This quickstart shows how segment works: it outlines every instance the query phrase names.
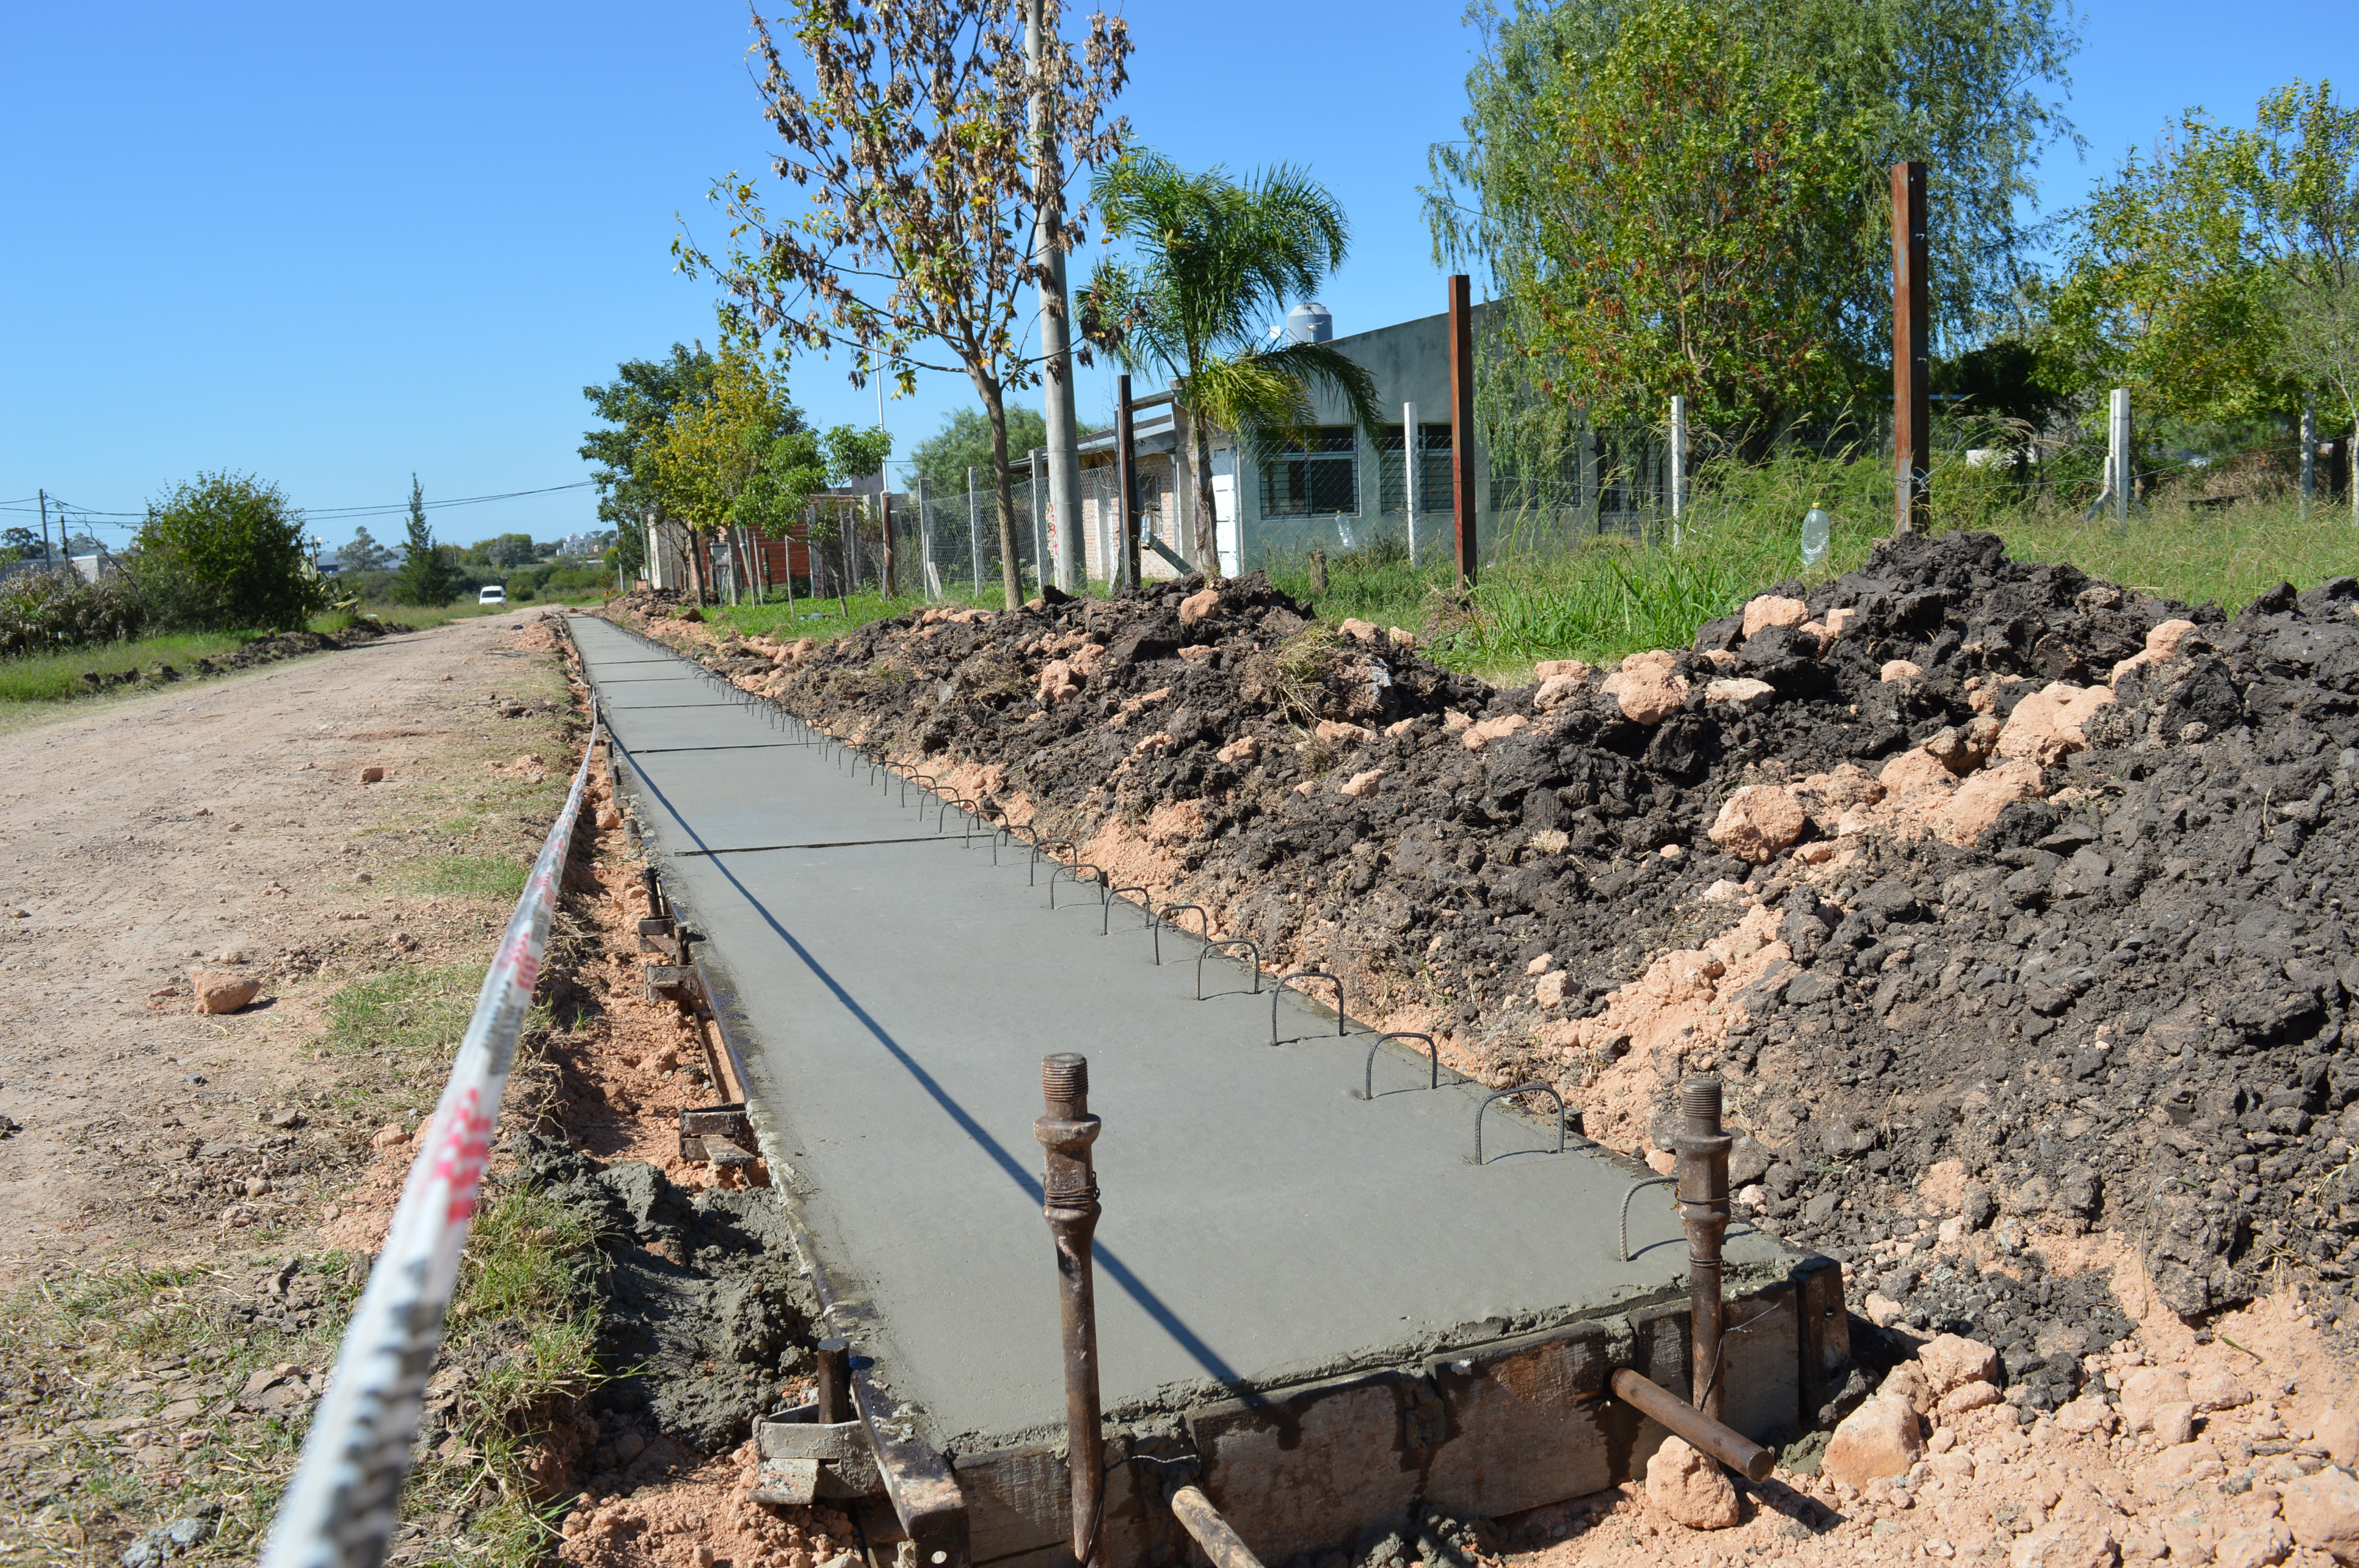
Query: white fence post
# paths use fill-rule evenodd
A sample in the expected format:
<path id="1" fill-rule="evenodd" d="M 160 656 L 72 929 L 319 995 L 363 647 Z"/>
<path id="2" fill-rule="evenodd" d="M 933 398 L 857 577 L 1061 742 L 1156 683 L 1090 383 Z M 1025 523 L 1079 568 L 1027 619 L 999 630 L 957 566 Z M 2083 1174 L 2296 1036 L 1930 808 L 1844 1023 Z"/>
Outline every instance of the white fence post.
<path id="1" fill-rule="evenodd" d="M 1675 548 L 1680 544 L 1680 526 L 1685 510 L 1688 434 L 1686 401 L 1683 395 L 1675 395 L 1670 399 L 1669 455 L 1669 504 L 1672 520 L 1672 542 Z"/>
<path id="2" fill-rule="evenodd" d="M 2126 521 L 2132 485 L 2131 431 L 2130 395 L 2128 389 L 2117 387 L 2111 390 L 2109 415 L 2109 473 L 2114 492 L 2113 513 L 2117 520 Z"/>
<path id="3" fill-rule="evenodd" d="M 1404 498 L 1409 565 L 1413 570 L 1418 565 L 1417 536 L 1418 487 L 1418 470 L 1419 449 L 1417 406 L 1413 401 L 1403 405 L 1404 433 L 1403 454 L 1405 484 Z"/>

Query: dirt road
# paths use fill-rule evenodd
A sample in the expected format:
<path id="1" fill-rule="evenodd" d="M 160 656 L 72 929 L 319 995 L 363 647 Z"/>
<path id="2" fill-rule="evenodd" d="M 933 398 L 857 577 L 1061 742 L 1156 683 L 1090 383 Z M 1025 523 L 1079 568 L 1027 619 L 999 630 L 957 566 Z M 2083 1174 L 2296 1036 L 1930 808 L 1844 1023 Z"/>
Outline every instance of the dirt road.
<path id="1" fill-rule="evenodd" d="M 427 1111 L 437 1083 L 337 1054 L 319 1041 L 325 1000 L 340 981 L 370 971 L 481 960 L 545 826 L 564 763 L 560 743 L 565 687 L 537 614 L 472 621 L 92 708 L 0 740 L 0 1115 L 13 1127 L 0 1150 L 0 1291 L 42 1273 L 128 1259 L 185 1258 L 242 1230 L 253 1243 L 318 1218 L 328 1182 L 367 1156 L 369 1132 L 386 1118 Z M 194 967 L 259 978 L 260 995 L 235 1014 L 199 1016 L 188 976 Z"/>

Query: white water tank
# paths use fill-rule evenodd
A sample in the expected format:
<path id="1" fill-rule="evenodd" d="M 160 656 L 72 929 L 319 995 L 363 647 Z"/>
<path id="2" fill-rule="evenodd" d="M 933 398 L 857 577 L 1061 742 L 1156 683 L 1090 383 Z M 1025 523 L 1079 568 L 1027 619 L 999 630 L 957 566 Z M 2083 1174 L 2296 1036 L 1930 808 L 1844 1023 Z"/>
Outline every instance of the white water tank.
<path id="1" fill-rule="evenodd" d="M 1290 343 L 1326 342 L 1332 338 L 1332 317 L 1324 306 L 1313 301 L 1305 301 L 1295 306 L 1286 317 L 1286 339 Z"/>

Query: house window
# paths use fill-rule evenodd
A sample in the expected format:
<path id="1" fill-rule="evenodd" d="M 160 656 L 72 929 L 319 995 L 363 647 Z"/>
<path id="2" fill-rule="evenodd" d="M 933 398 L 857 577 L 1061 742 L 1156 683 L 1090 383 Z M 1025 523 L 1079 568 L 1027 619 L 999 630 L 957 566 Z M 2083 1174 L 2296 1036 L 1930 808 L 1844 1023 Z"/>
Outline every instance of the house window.
<path id="1" fill-rule="evenodd" d="M 1312 433 L 1307 445 L 1282 449 L 1264 467 L 1261 482 L 1261 513 L 1266 517 L 1307 516 L 1358 513 L 1355 436 L 1351 427 L 1322 427 Z"/>
<path id="2" fill-rule="evenodd" d="M 1451 458 L 1451 426 L 1445 424 L 1420 424 L 1419 443 L 1417 505 L 1419 513 L 1447 513 L 1454 510 L 1454 477 Z"/>

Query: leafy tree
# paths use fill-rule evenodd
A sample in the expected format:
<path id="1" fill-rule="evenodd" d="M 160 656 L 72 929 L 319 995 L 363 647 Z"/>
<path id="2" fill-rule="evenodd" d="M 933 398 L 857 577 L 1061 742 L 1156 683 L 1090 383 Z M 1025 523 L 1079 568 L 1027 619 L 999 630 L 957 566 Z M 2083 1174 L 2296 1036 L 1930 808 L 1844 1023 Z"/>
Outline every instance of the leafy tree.
<path id="1" fill-rule="evenodd" d="M 1308 298 L 1344 258 L 1349 228 L 1339 202 L 1303 170 L 1282 164 L 1237 183 L 1220 167 L 1191 176 L 1161 154 L 1130 153 L 1101 174 L 1093 189 L 1110 239 L 1128 241 L 1135 261 L 1102 261 L 1084 294 L 1081 315 L 1084 336 L 1130 367 L 1161 364 L 1177 373 L 1178 399 L 1189 415 L 1191 438 L 1186 454 L 1196 506 L 1194 559 L 1209 578 L 1219 576 L 1210 456 L 1213 425 L 1265 446 L 1299 434 L 1311 417 L 1313 391 L 1324 388 L 1340 397 L 1373 437 L 1380 422 L 1372 373 L 1324 343 L 1261 344 L 1259 330 L 1291 298 Z"/>
<path id="2" fill-rule="evenodd" d="M 709 401 L 719 366 L 713 355 L 700 343 L 692 348 L 675 342 L 665 359 L 625 361 L 619 365 L 616 379 L 603 385 L 583 387 L 583 394 L 605 426 L 586 432 L 579 454 L 594 465 L 592 477 L 599 487 L 599 518 L 614 525 L 626 570 L 636 573 L 649 557 L 645 531 L 647 512 L 659 507 L 652 479 L 640 471 L 642 455 L 651 436 L 680 408 Z"/>
<path id="3" fill-rule="evenodd" d="M 970 467 L 986 474 L 993 470 L 992 430 L 987 416 L 978 409 L 967 408 L 953 412 L 936 433 L 911 449 L 911 462 L 937 494 L 964 492 Z M 1042 413 L 1018 404 L 1006 410 L 1007 449 L 1012 463 L 1022 454 L 1047 446 L 1047 424 Z"/>
<path id="4" fill-rule="evenodd" d="M 245 475 L 202 473 L 156 504 L 132 546 L 130 568 L 154 618 L 168 625 L 274 631 L 301 627 L 325 601 L 325 591 L 310 563 L 302 515 L 276 486 Z"/>
<path id="5" fill-rule="evenodd" d="M 2155 415 L 2223 422 L 2292 415 L 2306 398 L 2325 396 L 2359 425 L 2359 112 L 2338 104 L 2328 83 L 2296 82 L 2262 100 L 2252 129 L 2220 125 L 2200 108 L 2188 110 L 2146 157 L 2134 149 L 2085 206 L 2051 313 L 2051 337 L 2077 387 L 2128 386 L 2136 405 Z"/>
<path id="6" fill-rule="evenodd" d="M 537 549 L 529 535 L 507 533 L 470 546 L 470 555 L 480 557 L 486 566 L 497 570 L 505 570 L 530 564 L 537 557 Z"/>
<path id="7" fill-rule="evenodd" d="M 0 557 L 9 561 L 46 560 L 49 546 L 33 528 L 16 525 L 0 531 Z"/>
<path id="8" fill-rule="evenodd" d="M 1488 266 L 1500 306 L 1484 335 L 1482 399 L 1495 447 L 1514 460 L 1552 460 L 1576 420 L 1658 422 L 1669 395 L 1687 395 L 1702 420 L 1743 427 L 1756 442 L 1793 417 L 1831 411 L 1888 364 L 1891 287 L 1888 167 L 1908 158 L 1928 162 L 1935 319 L 1944 341 L 1973 342 L 2024 280 L 2033 157 L 2046 141 L 2077 139 L 2043 89 L 2065 85 L 2063 63 L 2077 41 L 2055 0 L 1742 0 L 1708 6 L 1687 0 L 1516 0 L 1509 10 L 1478 6 L 1486 49 L 1470 76 L 1465 140 L 1432 149 L 1426 210 L 1439 260 Z"/>
<path id="9" fill-rule="evenodd" d="M 383 570 L 394 562 L 394 553 L 374 540 L 365 526 L 356 527 L 353 540 L 339 552 L 340 561 L 346 570 L 354 574 Z"/>
<path id="10" fill-rule="evenodd" d="M 389 589 L 395 602 L 419 606 L 438 606 L 451 602 L 461 592 L 461 579 L 448 547 L 438 545 L 433 539 L 425 509 L 421 486 L 414 473 L 402 564 Z"/>
<path id="11" fill-rule="evenodd" d="M 1036 382 L 1039 366 L 1019 330 L 1025 291 L 1051 282 L 1051 250 L 1068 253 L 1083 240 L 1085 213 L 1064 214 L 1062 182 L 1114 154 L 1125 126 L 1105 110 L 1126 81 L 1127 26 L 1096 13 L 1079 57 L 1061 45 L 1030 64 L 1016 35 L 1014 0 L 930 0 L 924 5 L 865 7 L 828 0 L 795 0 L 789 46 L 756 16 L 766 115 L 786 143 L 773 168 L 809 198 L 799 219 L 773 223 L 754 183 L 731 177 L 713 189 L 732 218 L 732 253 L 720 264 L 684 239 L 674 247 L 687 269 L 720 276 L 733 322 L 751 339 L 772 330 L 810 349 L 850 349 L 854 384 L 888 369 L 906 393 L 921 368 L 966 373 L 991 425 L 1006 606 L 1021 603 L 1006 423 L 1006 393 Z M 1053 33 L 1057 6 L 1030 0 L 1032 10 Z M 949 350 L 947 361 L 916 357 L 928 340 Z M 1036 95 L 1054 99 L 1054 114 L 1035 114 Z"/>

